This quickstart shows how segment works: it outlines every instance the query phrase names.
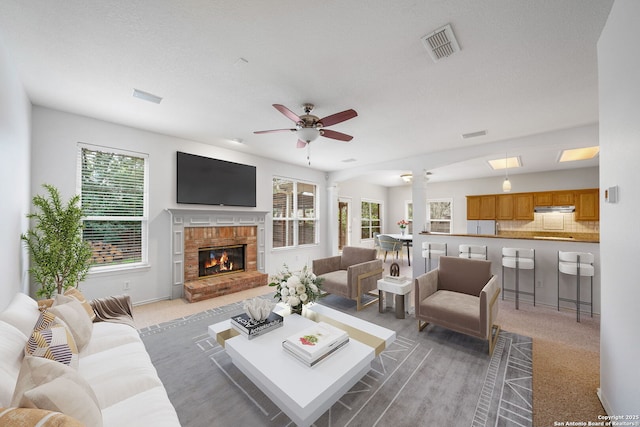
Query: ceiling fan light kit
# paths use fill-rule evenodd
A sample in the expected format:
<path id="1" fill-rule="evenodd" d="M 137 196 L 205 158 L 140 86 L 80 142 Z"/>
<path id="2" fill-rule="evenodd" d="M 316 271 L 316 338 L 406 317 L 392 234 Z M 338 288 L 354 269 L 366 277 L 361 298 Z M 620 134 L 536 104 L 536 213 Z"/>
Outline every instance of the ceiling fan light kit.
<path id="1" fill-rule="evenodd" d="M 314 115 L 310 114 L 315 105 L 308 103 L 302 104 L 305 114 L 299 116 L 283 105 L 279 104 L 273 104 L 273 107 L 295 123 L 295 128 L 255 131 L 254 134 L 260 134 L 282 132 L 296 132 L 298 139 L 297 144 L 297 148 L 303 148 L 321 136 L 339 141 L 348 142 L 352 140 L 353 136 L 325 128 L 353 118 L 357 116 L 357 112 L 352 109 L 347 110 L 321 118 Z M 309 155 L 306 159 L 309 160 Z"/>

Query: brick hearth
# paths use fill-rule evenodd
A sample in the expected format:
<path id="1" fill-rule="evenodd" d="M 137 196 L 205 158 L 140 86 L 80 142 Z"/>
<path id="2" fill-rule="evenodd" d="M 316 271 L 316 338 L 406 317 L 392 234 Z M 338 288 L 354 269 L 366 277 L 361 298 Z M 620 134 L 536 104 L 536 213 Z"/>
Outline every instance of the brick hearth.
<path id="1" fill-rule="evenodd" d="M 258 243 L 256 226 L 221 226 L 219 227 L 184 227 L 184 297 L 190 302 L 194 302 L 260 286 L 267 285 L 268 275 L 257 270 L 257 247 Z M 201 278 L 198 277 L 198 252 L 200 248 L 239 245 L 246 245 L 245 262 L 245 271 Z"/>

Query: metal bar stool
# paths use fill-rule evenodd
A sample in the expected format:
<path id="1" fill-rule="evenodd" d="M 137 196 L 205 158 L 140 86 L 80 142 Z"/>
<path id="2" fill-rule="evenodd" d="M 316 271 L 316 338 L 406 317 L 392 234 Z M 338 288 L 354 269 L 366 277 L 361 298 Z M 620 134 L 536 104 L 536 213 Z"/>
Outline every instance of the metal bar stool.
<path id="1" fill-rule="evenodd" d="M 521 294 L 533 296 L 533 304 L 535 307 L 536 301 L 535 274 L 535 249 L 513 248 L 502 248 L 502 299 L 504 300 L 504 292 L 515 292 L 515 305 L 516 309 L 519 309 L 519 295 Z M 533 292 L 520 291 L 519 281 L 520 269 L 533 270 Z M 506 289 L 504 284 L 505 268 L 510 268 L 515 269 L 515 289 Z"/>
<path id="2" fill-rule="evenodd" d="M 459 247 L 459 257 L 464 258 L 478 259 L 482 259 L 487 260 L 488 258 L 487 250 L 487 246 L 472 245 L 461 244 Z"/>
<path id="3" fill-rule="evenodd" d="M 576 252 L 568 252 L 558 251 L 558 268 L 557 272 L 558 278 L 558 294 L 557 309 L 560 310 L 560 301 L 572 302 L 576 304 L 577 312 L 577 322 L 580 322 L 580 304 L 589 305 L 591 317 L 593 317 L 593 297 L 594 255 L 590 253 Z M 576 299 L 560 298 L 560 273 L 571 275 L 575 275 L 577 279 L 576 284 L 577 288 L 576 293 Z M 581 276 L 590 276 L 590 294 L 591 298 L 589 302 L 581 301 L 580 294 L 580 280 Z"/>
<path id="4" fill-rule="evenodd" d="M 443 255 L 446 256 L 447 254 L 447 243 L 440 243 L 422 242 L 422 256 L 425 260 L 425 273 L 431 270 L 431 262 L 432 258 L 439 257 Z M 426 266 L 428 262 L 428 267 Z"/>

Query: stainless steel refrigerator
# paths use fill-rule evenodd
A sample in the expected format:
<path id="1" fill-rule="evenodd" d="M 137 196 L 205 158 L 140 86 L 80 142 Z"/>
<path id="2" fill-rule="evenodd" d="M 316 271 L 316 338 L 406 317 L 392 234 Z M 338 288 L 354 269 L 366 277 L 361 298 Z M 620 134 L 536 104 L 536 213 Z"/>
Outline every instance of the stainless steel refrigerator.
<path id="1" fill-rule="evenodd" d="M 467 234 L 496 235 L 496 220 L 467 220 Z"/>

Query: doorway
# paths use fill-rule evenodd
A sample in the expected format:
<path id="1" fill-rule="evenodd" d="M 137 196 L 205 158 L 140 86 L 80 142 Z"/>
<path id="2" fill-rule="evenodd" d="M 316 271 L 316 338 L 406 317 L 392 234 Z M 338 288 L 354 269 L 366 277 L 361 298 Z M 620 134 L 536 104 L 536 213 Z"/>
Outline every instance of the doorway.
<path id="1" fill-rule="evenodd" d="M 344 198 L 338 198 L 338 250 L 341 252 L 344 246 L 349 246 L 350 242 L 351 227 L 350 226 L 351 200 Z"/>

